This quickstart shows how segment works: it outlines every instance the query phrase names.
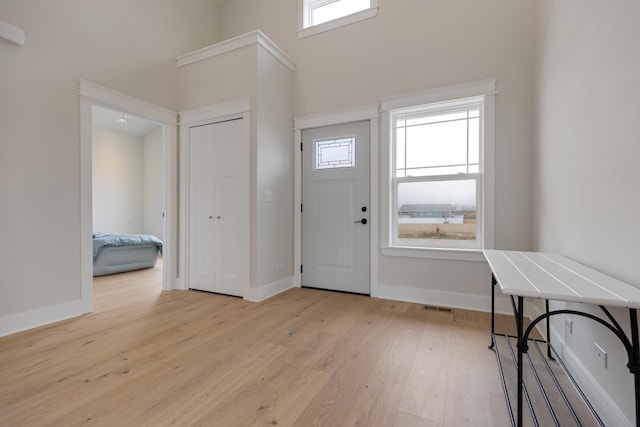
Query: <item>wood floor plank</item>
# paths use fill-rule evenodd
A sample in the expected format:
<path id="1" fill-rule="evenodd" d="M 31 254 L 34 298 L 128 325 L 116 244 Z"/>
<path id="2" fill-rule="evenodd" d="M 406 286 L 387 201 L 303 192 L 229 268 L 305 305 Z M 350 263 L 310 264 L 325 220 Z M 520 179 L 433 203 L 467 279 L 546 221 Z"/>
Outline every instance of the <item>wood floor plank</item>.
<path id="1" fill-rule="evenodd" d="M 442 424 L 423 418 L 410 414 L 399 411 L 397 414 L 392 427 L 441 427 Z"/>
<path id="2" fill-rule="evenodd" d="M 447 386 L 447 397 L 445 403 L 445 412 L 444 425 L 459 426 L 474 426 L 508 427 L 508 422 L 506 408 L 496 411 L 490 394 L 500 395 L 499 376 L 493 352 L 486 347 L 486 334 L 478 329 L 472 329 L 467 326 L 465 320 L 461 326 L 455 322 L 450 327 L 451 338 L 450 345 L 456 349 L 451 351 Z"/>
<path id="3" fill-rule="evenodd" d="M 293 289 L 259 304 L 232 297 L 194 291 L 161 291 L 161 267 L 94 279 L 94 313 L 0 339 L 0 425 L 21 426 L 162 426 L 166 425 L 267 426 L 411 426 L 506 425 L 508 421 L 493 352 L 486 348 L 489 340 L 488 315 L 464 310 L 442 311 L 427 310 L 423 305 L 310 289 Z"/>
<path id="4" fill-rule="evenodd" d="M 418 341 L 419 345 L 411 369 L 411 373 L 400 402 L 399 407 L 400 411 L 441 424 L 444 420 L 445 401 L 447 396 L 447 374 L 450 362 L 450 330 L 446 325 L 452 322 L 454 316 L 450 313 L 433 311 L 429 313 L 428 321 L 424 323 L 422 335 Z"/>
<path id="5" fill-rule="evenodd" d="M 381 355 L 380 359 L 368 378 L 364 390 L 354 401 L 350 417 L 345 420 L 346 425 L 380 426 L 387 426 L 392 425 L 397 415 L 397 410 L 405 388 L 417 350 L 426 316 L 412 311 L 402 311 L 392 318 L 394 324 L 392 328 L 397 332 Z"/>

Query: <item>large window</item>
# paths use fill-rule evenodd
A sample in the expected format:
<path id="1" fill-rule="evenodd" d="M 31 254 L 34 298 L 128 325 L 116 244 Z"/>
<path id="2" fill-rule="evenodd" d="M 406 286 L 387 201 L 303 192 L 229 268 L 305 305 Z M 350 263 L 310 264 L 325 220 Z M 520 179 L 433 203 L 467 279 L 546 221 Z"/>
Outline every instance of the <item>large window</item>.
<path id="1" fill-rule="evenodd" d="M 479 207 L 481 200 L 480 145 L 480 117 L 483 103 L 479 98 L 461 102 L 430 105 L 393 112 L 391 116 L 395 165 L 393 173 L 393 243 L 397 245 L 441 247 L 480 248 Z"/>
<path id="2" fill-rule="evenodd" d="M 393 107 L 386 109 L 389 127 L 389 247 L 445 249 L 481 249 L 485 247 L 485 234 L 487 224 L 484 220 L 486 196 L 485 134 L 486 130 L 485 96 L 466 96 L 462 98 L 407 106 L 403 105 L 423 98 L 409 96 L 407 100 L 400 102 L 396 99 L 386 102 Z M 446 90 L 444 95 L 439 92 L 435 98 L 446 98 Z M 424 96 L 428 100 L 434 96 Z"/>
<path id="3" fill-rule="evenodd" d="M 377 0 L 298 0 L 299 4 L 299 36 L 303 37 L 346 25 L 365 19 L 371 18 L 377 14 Z"/>

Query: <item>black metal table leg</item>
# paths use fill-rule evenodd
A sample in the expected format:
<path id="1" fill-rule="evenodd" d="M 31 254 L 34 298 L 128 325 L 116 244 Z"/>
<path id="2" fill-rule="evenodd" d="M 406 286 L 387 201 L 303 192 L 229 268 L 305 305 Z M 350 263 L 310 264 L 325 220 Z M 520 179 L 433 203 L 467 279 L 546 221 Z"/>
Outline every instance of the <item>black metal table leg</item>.
<path id="1" fill-rule="evenodd" d="M 629 309 L 630 315 L 631 336 L 632 346 L 632 356 L 629 364 L 629 368 L 634 377 L 635 408 L 636 420 L 636 426 L 640 427 L 640 343 L 638 329 L 638 321 L 636 309 Z"/>
<path id="2" fill-rule="evenodd" d="M 550 360 L 554 360 L 551 350 L 550 333 L 550 319 L 551 318 L 547 317 L 546 322 L 546 328 L 547 350 L 547 356 Z M 548 316 L 549 312 L 549 299 L 545 300 L 546 315 Z"/>
<path id="3" fill-rule="evenodd" d="M 491 296 L 491 341 L 489 349 L 494 349 L 494 339 L 493 339 L 495 332 L 495 286 L 497 285 L 497 281 L 492 273 Z"/>
<path id="4" fill-rule="evenodd" d="M 516 315 L 517 335 L 517 426 L 522 427 L 523 423 L 523 354 L 526 344 L 523 340 L 523 324 L 524 312 L 523 308 L 524 304 L 524 297 L 518 296 L 518 307 Z"/>

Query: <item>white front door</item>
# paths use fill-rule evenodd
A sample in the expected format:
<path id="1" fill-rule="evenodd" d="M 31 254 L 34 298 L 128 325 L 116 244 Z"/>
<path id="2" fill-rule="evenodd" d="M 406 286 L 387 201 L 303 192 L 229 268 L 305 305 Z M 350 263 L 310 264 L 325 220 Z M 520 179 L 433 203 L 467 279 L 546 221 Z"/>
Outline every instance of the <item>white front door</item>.
<path id="1" fill-rule="evenodd" d="M 303 130 L 303 166 L 302 259 L 302 286 L 366 294 L 370 293 L 370 283 L 369 165 L 370 125 L 367 121 Z"/>
<path id="2" fill-rule="evenodd" d="M 242 176 L 249 158 L 244 149 L 242 119 L 234 120 L 189 128 L 189 277 L 188 288 L 239 296 L 243 296 L 246 277 L 248 250 L 248 242 L 243 239 L 250 224 L 242 220 L 248 211 L 248 177 Z"/>

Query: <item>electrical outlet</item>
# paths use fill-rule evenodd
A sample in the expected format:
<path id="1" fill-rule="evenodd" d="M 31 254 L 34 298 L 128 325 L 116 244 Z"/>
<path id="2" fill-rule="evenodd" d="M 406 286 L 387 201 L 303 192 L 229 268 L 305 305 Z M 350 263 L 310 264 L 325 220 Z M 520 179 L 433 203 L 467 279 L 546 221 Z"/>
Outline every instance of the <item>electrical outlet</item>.
<path id="1" fill-rule="evenodd" d="M 607 367 L 607 352 L 600 346 L 596 343 L 594 341 L 594 356 L 598 361 L 603 368 L 606 369 Z"/>
<path id="2" fill-rule="evenodd" d="M 569 317 L 565 317 L 565 328 L 566 332 L 568 335 L 572 335 L 573 322 Z"/>

